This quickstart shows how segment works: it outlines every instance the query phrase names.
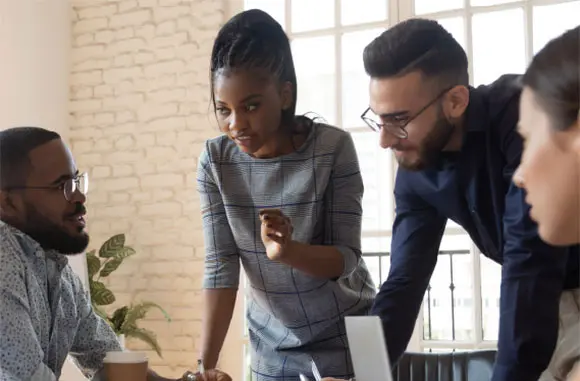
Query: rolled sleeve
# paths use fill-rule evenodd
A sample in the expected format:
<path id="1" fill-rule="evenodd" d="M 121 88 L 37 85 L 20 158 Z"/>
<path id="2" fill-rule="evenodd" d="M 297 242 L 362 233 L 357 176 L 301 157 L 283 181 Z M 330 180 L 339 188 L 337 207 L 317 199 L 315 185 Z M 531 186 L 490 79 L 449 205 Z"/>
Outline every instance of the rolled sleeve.
<path id="1" fill-rule="evenodd" d="M 11 257 L 16 257 L 16 253 L 9 253 L 0 252 L 0 307 L 2 314 L 0 321 L 0 379 L 8 381 L 41 380 L 54 380 L 56 375 L 43 363 L 44 353 L 33 326 L 30 316 L 30 308 L 26 285 L 24 264 Z"/>
<path id="2" fill-rule="evenodd" d="M 348 277 L 359 267 L 362 254 L 361 246 L 362 202 L 364 188 L 357 155 L 352 136 L 346 133 L 340 142 L 335 155 L 334 166 L 326 193 L 326 215 L 325 244 L 335 246 L 344 257 L 344 271 L 340 278 Z"/>
<path id="3" fill-rule="evenodd" d="M 211 160 L 207 146 L 199 158 L 197 177 L 197 188 L 200 198 L 201 212 L 205 249 L 205 266 L 203 287 L 207 289 L 238 288 L 239 284 L 240 260 L 238 251 L 228 219 L 220 190 L 215 180 L 211 165 Z"/>

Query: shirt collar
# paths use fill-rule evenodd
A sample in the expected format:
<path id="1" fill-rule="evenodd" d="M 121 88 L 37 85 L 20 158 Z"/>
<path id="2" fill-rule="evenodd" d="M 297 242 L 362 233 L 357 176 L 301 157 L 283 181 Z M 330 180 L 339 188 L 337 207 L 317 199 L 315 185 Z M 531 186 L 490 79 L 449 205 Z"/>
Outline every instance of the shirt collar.
<path id="1" fill-rule="evenodd" d="M 469 102 L 466 112 L 465 125 L 465 129 L 467 135 L 471 132 L 478 132 L 485 131 L 486 128 L 487 112 L 483 98 L 482 94 L 474 88 L 470 86 L 469 91 L 470 95 Z"/>
<path id="2" fill-rule="evenodd" d="M 68 264 L 68 258 L 64 255 L 55 250 L 44 250 L 38 242 L 22 231 L 0 220 L 0 230 L 7 232 L 17 239 L 23 250 L 24 255 L 29 255 L 44 259 L 50 259 L 54 261 L 58 264 L 59 269 L 61 269 Z"/>

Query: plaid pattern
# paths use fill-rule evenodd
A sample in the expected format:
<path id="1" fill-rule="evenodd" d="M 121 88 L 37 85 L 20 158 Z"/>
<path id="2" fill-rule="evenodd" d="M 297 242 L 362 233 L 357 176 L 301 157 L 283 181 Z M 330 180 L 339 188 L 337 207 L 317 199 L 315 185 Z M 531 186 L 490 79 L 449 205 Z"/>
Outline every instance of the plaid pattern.
<path id="1" fill-rule="evenodd" d="M 363 185 L 352 137 L 347 132 L 332 126 L 315 124 L 306 141 L 298 151 L 284 156 L 270 159 L 256 159 L 240 151 L 233 141 L 224 136 L 208 141 L 199 162 L 198 185 L 201 201 L 206 251 L 204 288 L 238 288 L 240 261 L 247 275 L 249 288 L 247 316 L 252 353 L 252 380 L 297 380 L 299 372 L 311 376 L 310 360 L 314 359 L 323 375 L 344 378 L 353 377 L 353 371 L 348 350 L 343 317 L 347 315 L 365 315 L 369 311 L 375 295 L 375 287 L 361 256 L 361 226 Z M 336 281 L 314 278 L 288 266 L 268 259 L 260 235 L 258 211 L 263 208 L 280 208 L 292 221 L 294 228 L 293 238 L 298 241 L 337 247 L 344 256 L 345 273 Z"/>

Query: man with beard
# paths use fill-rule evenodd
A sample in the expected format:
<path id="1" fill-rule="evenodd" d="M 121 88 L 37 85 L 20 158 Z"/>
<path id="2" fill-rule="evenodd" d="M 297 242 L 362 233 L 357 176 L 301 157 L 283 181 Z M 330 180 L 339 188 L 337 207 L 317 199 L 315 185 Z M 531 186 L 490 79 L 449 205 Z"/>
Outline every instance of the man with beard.
<path id="1" fill-rule="evenodd" d="M 57 133 L 34 127 L 22 127 L 0 131 L 0 380 L 5 381 L 49 381 L 58 379 L 66 357 L 69 353 L 75 357 L 79 365 L 86 374 L 101 379 L 103 360 L 107 351 L 122 350 L 114 333 L 107 323 L 95 314 L 80 280 L 68 265 L 65 255 L 81 253 L 87 248 L 89 237 L 85 230 L 85 205 L 88 179 L 86 174 L 79 173 L 69 150 Z M 211 370 L 202 375 L 189 372 L 182 379 L 200 381 L 232 381 L 226 374 Z M 169 380 L 149 371 L 148 380 Z"/>
<path id="2" fill-rule="evenodd" d="M 411 337 L 424 295 L 436 263 L 440 244 L 447 220 L 453 220 L 465 229 L 482 253 L 503 266 L 502 273 L 498 353 L 493 375 L 494 381 L 544 380 L 555 379 L 547 370 L 558 338 L 560 298 L 564 304 L 571 299 L 567 292 L 579 286 L 578 247 L 559 248 L 548 246 L 539 239 L 536 224 L 529 219 L 525 192 L 512 184 L 512 176 L 520 161 L 523 143 L 516 129 L 520 93 L 519 76 L 505 75 L 489 86 L 469 87 L 468 62 L 465 52 L 453 37 L 434 20 L 412 19 L 401 23 L 384 32 L 365 48 L 363 56 L 365 69 L 370 78 L 370 107 L 361 117 L 378 134 L 381 147 L 393 149 L 399 165 L 395 187 L 396 217 L 393 228 L 390 272 L 375 301 L 372 314 L 381 316 L 391 359 L 394 363 L 404 351 Z"/>

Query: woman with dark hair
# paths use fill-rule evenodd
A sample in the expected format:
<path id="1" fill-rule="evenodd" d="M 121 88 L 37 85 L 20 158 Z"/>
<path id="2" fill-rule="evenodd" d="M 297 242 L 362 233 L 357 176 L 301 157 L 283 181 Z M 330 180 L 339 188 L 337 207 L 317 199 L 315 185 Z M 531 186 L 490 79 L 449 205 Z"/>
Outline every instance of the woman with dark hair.
<path id="1" fill-rule="evenodd" d="M 520 111 L 519 130 L 525 142 L 521 163 L 514 176 L 515 183 L 527 191 L 527 200 L 531 206 L 530 216 L 538 223 L 539 235 L 549 244 L 562 246 L 580 243 L 580 27 L 576 27 L 548 43 L 535 57 L 523 77 L 523 89 L 520 101 Z M 571 377 L 571 369 L 580 358 L 580 289 L 563 292 L 560 305 L 560 329 L 558 343 L 550 365 L 541 380 L 562 380 Z M 577 372 L 575 380 L 580 379 Z"/>
<path id="2" fill-rule="evenodd" d="M 289 41 L 281 26 L 267 14 L 257 9 L 237 14 L 223 26 L 215 40 L 211 58 L 211 97 L 219 127 L 224 135 L 208 141 L 199 160 L 198 179 L 206 251 L 204 289 L 205 304 L 201 362 L 207 370 L 215 367 L 231 320 L 239 284 L 240 261 L 243 266 L 249 285 L 247 316 L 251 349 L 252 380 L 297 380 L 300 374 L 312 377 L 312 361 L 324 375 L 348 378 L 353 376 L 344 323 L 345 315 L 367 315 L 375 295 L 375 287 L 361 257 L 360 245 L 363 186 L 357 156 L 351 136 L 341 129 L 316 122 L 304 116 L 296 116 L 297 83 Z"/>

